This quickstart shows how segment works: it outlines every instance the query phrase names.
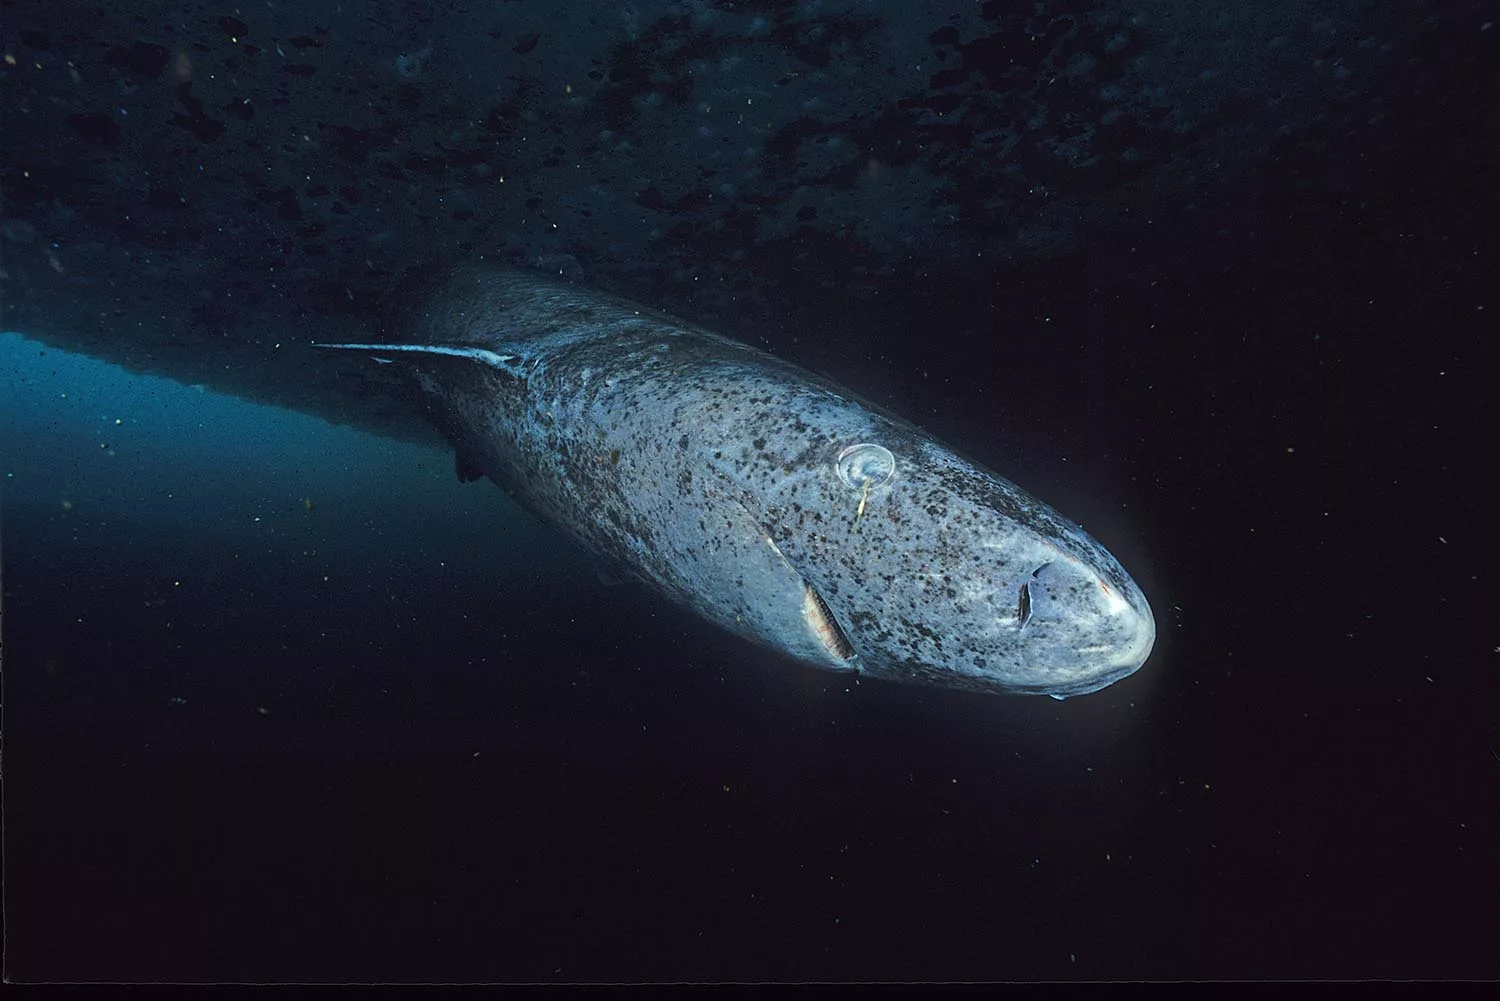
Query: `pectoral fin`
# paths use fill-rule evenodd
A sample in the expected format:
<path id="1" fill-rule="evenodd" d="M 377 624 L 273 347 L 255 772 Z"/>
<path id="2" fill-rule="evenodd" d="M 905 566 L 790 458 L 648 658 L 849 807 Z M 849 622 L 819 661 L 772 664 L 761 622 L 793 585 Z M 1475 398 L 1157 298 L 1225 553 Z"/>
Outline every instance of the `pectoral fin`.
<path id="1" fill-rule="evenodd" d="M 487 474 L 473 457 L 461 448 L 455 450 L 455 471 L 459 481 L 465 483 L 472 482 L 482 478 Z"/>
<path id="2" fill-rule="evenodd" d="M 830 670 L 859 671 L 859 657 L 823 595 L 788 560 L 762 525 L 743 507 L 735 503 L 732 516 L 722 525 L 723 533 L 714 541 L 715 573 L 721 578 L 717 589 L 733 588 L 726 596 L 734 613 L 730 628 Z"/>

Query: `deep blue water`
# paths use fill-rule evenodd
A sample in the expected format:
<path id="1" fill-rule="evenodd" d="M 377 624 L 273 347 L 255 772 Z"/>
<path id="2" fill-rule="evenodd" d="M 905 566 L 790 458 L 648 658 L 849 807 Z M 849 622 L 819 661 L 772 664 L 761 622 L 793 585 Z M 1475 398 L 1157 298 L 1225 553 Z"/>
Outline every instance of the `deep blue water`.
<path id="1" fill-rule="evenodd" d="M 167 964 L 185 978 L 424 977 L 492 978 L 746 976 L 864 975 L 874 943 L 911 933 L 910 921 L 949 923 L 954 975 L 985 977 L 989 952 L 969 949 L 1012 926 L 1008 909 L 969 929 L 965 902 L 1000 880 L 1029 897 L 1031 935 L 1051 938 L 1071 925 L 1068 889 L 1082 864 L 1124 901 L 1138 896 L 1155 792 L 1142 784 L 1153 751 L 1147 681 L 1069 705 L 849 684 L 737 642 L 630 585 L 606 585 L 583 558 L 487 484 L 458 484 L 448 455 L 119 369 L 6 334 L 3 345 L 7 657 L 41 669 L 7 672 L 8 733 L 14 749 L 7 850 L 29 861 L 10 875 L 13 899 L 49 901 L 13 942 L 101 942 L 90 968 L 128 979 Z M 793 926 L 795 949 L 746 954 L 760 921 Z M 325 922 L 366 927 L 348 948 L 318 937 Z M 877 975 L 919 977 L 930 960 L 907 957 Z M 1089 950 L 1076 942 L 1048 960 L 1062 974 Z M 698 944 L 691 956 L 667 947 L 684 936 Z M 1128 919 L 1129 906 L 1102 918 L 1112 927 Z"/>
<path id="2" fill-rule="evenodd" d="M 1147 515 L 1095 494 L 1058 455 L 1027 470 L 1137 570 L 1156 606 L 1162 637 L 1145 670 L 1099 694 L 1062 703 L 847 682 L 740 643 L 630 585 L 608 585 L 583 557 L 486 483 L 458 484 L 446 451 L 398 443 L 106 365 L 6 334 L 3 361 L 7 849 L 12 948 L 69 978 L 250 980 L 989 979 L 1487 974 L 1497 775 L 1493 683 L 1465 691 L 1468 664 L 1484 657 L 1475 585 L 1444 567 L 1467 567 L 1461 507 L 1409 535 L 1428 568 L 1407 578 L 1376 540 L 1411 526 L 1375 457 L 1411 446 L 1402 438 L 1354 441 L 1337 422 L 1280 445 L 1237 463 L 1178 460 L 1180 440 L 1152 444 L 1160 472 Z M 1275 471 L 1290 460 L 1317 464 L 1277 487 Z M 1385 504 L 1349 505 L 1347 490 L 1371 489 Z M 1436 484 L 1453 456 L 1425 451 Z M 1447 635 L 1405 628 L 1427 614 Z M 1110 445 L 1088 433 L 1081 454 Z"/>
<path id="3" fill-rule="evenodd" d="M 513 4 L 84 5 L 16 0 L 0 6 L 0 331 L 0 413 L 0 599 L 3 603 L 5 975 L 9 981 L 939 981 L 1500 978 L 1500 655 L 1494 574 L 1495 338 L 1500 282 L 1500 28 L 1484 3 L 1160 5 L 984 2 Z M 459 484 L 448 450 L 325 423 L 314 412 L 398 427 L 372 386 L 301 344 L 368 336 L 412 273 L 477 257 L 556 269 L 767 348 L 906 416 L 1083 523 L 1143 585 L 1160 626 L 1156 652 L 1135 677 L 1066 703 L 851 682 L 741 643 L 630 584 L 607 583 L 592 562 L 485 482 Z"/>

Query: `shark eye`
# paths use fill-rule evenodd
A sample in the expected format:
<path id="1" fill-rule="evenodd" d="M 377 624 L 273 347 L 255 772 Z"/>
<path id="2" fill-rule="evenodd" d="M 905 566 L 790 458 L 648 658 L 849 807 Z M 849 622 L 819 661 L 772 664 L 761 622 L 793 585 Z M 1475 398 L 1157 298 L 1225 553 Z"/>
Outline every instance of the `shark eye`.
<path id="1" fill-rule="evenodd" d="M 841 479 L 850 486 L 859 490 L 866 490 L 883 484 L 893 477 L 895 470 L 895 458 L 889 450 L 877 444 L 861 443 L 847 447 L 841 451 L 836 461 L 836 469 Z"/>

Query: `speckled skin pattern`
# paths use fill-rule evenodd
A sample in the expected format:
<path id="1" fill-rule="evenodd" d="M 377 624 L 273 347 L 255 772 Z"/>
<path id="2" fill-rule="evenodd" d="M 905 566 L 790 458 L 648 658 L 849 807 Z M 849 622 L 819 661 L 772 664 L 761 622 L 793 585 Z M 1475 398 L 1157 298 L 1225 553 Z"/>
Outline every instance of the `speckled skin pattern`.
<path id="1" fill-rule="evenodd" d="M 837 386 L 755 349 L 616 298 L 523 272 L 478 265 L 448 274 L 398 319 L 399 334 L 380 345 L 352 345 L 413 371 L 438 424 L 457 448 L 460 474 L 487 475 L 537 515 L 675 601 L 740 635 L 822 668 L 974 690 L 1071 695 L 1097 690 L 1135 671 L 1149 655 L 1156 629 L 1146 598 L 1116 560 L 1081 529 L 1010 482 L 952 453 L 911 424 L 871 410 Z M 840 475 L 841 455 L 877 456 L 872 475 Z"/>

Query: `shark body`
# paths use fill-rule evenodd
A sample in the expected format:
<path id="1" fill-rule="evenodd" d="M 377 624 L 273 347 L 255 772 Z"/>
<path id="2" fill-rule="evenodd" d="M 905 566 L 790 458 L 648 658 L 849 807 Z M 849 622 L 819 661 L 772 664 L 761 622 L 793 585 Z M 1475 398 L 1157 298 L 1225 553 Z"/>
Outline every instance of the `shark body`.
<path id="1" fill-rule="evenodd" d="M 825 379 L 743 344 L 606 294 L 516 271 L 478 265 L 453 272 L 408 306 L 387 343 L 317 345 L 365 353 L 410 371 L 436 423 L 456 448 L 461 477 L 488 476 L 539 517 L 683 606 L 737 634 L 819 668 L 972 690 L 1069 696 L 1095 691 L 1138 670 L 1152 649 L 1156 627 L 1145 596 L 1112 555 L 1073 523 L 1007 480 L 957 455 L 914 426 L 878 411 Z"/>

